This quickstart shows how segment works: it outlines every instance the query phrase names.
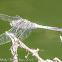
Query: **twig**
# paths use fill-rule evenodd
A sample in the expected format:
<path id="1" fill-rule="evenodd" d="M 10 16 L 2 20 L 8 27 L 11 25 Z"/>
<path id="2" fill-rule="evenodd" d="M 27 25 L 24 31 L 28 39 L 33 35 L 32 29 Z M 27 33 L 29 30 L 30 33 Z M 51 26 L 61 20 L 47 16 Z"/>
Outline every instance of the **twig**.
<path id="1" fill-rule="evenodd" d="M 44 60 L 40 57 L 39 56 L 38 51 L 39 51 L 38 47 L 35 51 L 35 49 L 31 49 L 24 44 L 24 43 L 14 36 L 14 34 L 7 32 L 6 33 L 11 39 L 13 44 L 11 48 L 11 52 L 13 56 L 13 60 L 15 60 L 12 62 L 18 62 L 17 55 L 17 50 L 18 46 L 19 46 L 27 50 L 32 53 L 32 55 L 36 57 L 38 60 L 38 62 L 62 62 L 62 61 L 55 57 L 53 60 L 48 60 L 50 59 Z M 27 58 L 28 54 L 27 56 L 24 57 Z"/>

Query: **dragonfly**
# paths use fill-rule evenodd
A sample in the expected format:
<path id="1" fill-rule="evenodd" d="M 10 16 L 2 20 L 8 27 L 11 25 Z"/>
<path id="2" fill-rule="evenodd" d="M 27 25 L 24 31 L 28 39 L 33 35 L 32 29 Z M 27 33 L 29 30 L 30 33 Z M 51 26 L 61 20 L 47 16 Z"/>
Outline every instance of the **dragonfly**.
<path id="1" fill-rule="evenodd" d="M 40 25 L 33 22 L 30 22 L 29 20 L 21 18 L 20 16 L 14 16 L 16 17 L 6 15 L 4 14 L 0 14 L 0 19 L 4 21 L 8 21 L 10 24 L 10 25 L 12 28 L 8 30 L 8 32 L 13 33 L 15 36 L 16 37 L 20 40 L 22 41 L 29 37 L 31 35 L 32 29 L 43 28 L 43 29 L 47 29 L 51 30 L 58 31 L 62 32 L 62 28 L 55 27 L 47 26 Z M 0 35 L 0 45 L 10 42 L 11 42 L 11 39 L 5 34 L 7 33 L 4 33 Z"/>

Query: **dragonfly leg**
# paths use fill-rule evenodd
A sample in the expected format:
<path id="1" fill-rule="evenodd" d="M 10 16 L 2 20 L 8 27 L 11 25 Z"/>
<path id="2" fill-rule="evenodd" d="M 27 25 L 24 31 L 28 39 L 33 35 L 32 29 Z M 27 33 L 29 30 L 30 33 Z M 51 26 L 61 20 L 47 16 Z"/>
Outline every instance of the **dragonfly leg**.
<path id="1" fill-rule="evenodd" d="M 17 33 L 20 29 L 19 25 L 15 31 L 15 35 L 17 35 Z"/>
<path id="2" fill-rule="evenodd" d="M 21 29 L 20 31 L 21 35 L 21 39 L 23 39 L 23 34 Z"/>
<path id="3" fill-rule="evenodd" d="M 14 33 L 16 37 L 18 35 L 19 37 L 21 34 L 21 39 L 23 39 L 23 34 L 22 29 L 18 27 L 19 28 L 15 29 L 15 33 Z M 19 35 L 18 34 L 19 32 Z"/>
<path id="4" fill-rule="evenodd" d="M 15 35 L 17 35 L 17 32 L 19 28 L 15 29 Z"/>

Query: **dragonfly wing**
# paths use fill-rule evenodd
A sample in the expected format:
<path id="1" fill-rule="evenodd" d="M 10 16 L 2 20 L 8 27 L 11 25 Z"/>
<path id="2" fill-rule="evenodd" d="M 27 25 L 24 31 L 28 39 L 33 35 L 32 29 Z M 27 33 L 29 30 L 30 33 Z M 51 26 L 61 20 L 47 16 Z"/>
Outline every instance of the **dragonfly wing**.
<path id="1" fill-rule="evenodd" d="M 18 27 L 13 27 L 7 32 L 13 33 L 18 39 L 19 37 L 19 40 L 23 41 L 25 39 L 30 36 L 31 33 L 31 29 L 20 29 L 22 28 L 18 29 L 16 28 Z"/>
<path id="2" fill-rule="evenodd" d="M 11 41 L 10 37 L 7 36 L 6 33 L 4 33 L 0 35 L 0 45 L 7 43 Z M 15 34 L 16 27 L 15 29 L 14 27 L 9 30 L 7 31 L 14 34 Z"/>
<path id="3" fill-rule="evenodd" d="M 18 37 L 19 39 L 19 40 L 23 41 L 24 40 L 31 35 L 31 29 L 22 29 L 21 33 L 22 31 L 22 34 Z"/>
<path id="4" fill-rule="evenodd" d="M 9 16 L 4 14 L 0 14 L 0 19 L 4 20 L 5 21 L 10 21 L 8 22 L 13 21 L 15 21 L 21 18 L 22 17 L 17 16 L 13 17 L 14 16 Z"/>
<path id="5" fill-rule="evenodd" d="M 8 32 L 13 33 L 15 36 L 16 37 L 18 38 L 21 34 L 20 30 L 18 28 L 18 31 L 16 27 L 12 27 L 9 31 L 8 29 Z M 22 31 L 22 30 L 21 29 L 21 31 Z"/>
<path id="6" fill-rule="evenodd" d="M 7 31 L 11 33 L 12 33 L 18 38 L 22 41 L 28 37 L 29 37 L 29 36 L 31 33 L 31 29 L 19 29 L 16 31 L 17 28 L 16 27 L 12 27 L 12 28 Z M 10 37 L 7 36 L 6 33 L 4 33 L 0 35 L 0 45 L 7 43 L 11 41 Z"/>
<path id="7" fill-rule="evenodd" d="M 7 33 L 4 33 L 0 35 L 0 45 L 10 42 L 12 40 L 5 34 Z"/>

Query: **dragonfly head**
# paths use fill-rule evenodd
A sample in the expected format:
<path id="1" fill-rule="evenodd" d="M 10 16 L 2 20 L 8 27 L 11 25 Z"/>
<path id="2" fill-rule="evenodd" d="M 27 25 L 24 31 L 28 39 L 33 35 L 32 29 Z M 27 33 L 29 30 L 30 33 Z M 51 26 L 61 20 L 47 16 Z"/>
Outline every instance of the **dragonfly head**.
<path id="1" fill-rule="evenodd" d="M 13 28 L 16 24 L 15 21 L 11 21 L 10 24 Z"/>

